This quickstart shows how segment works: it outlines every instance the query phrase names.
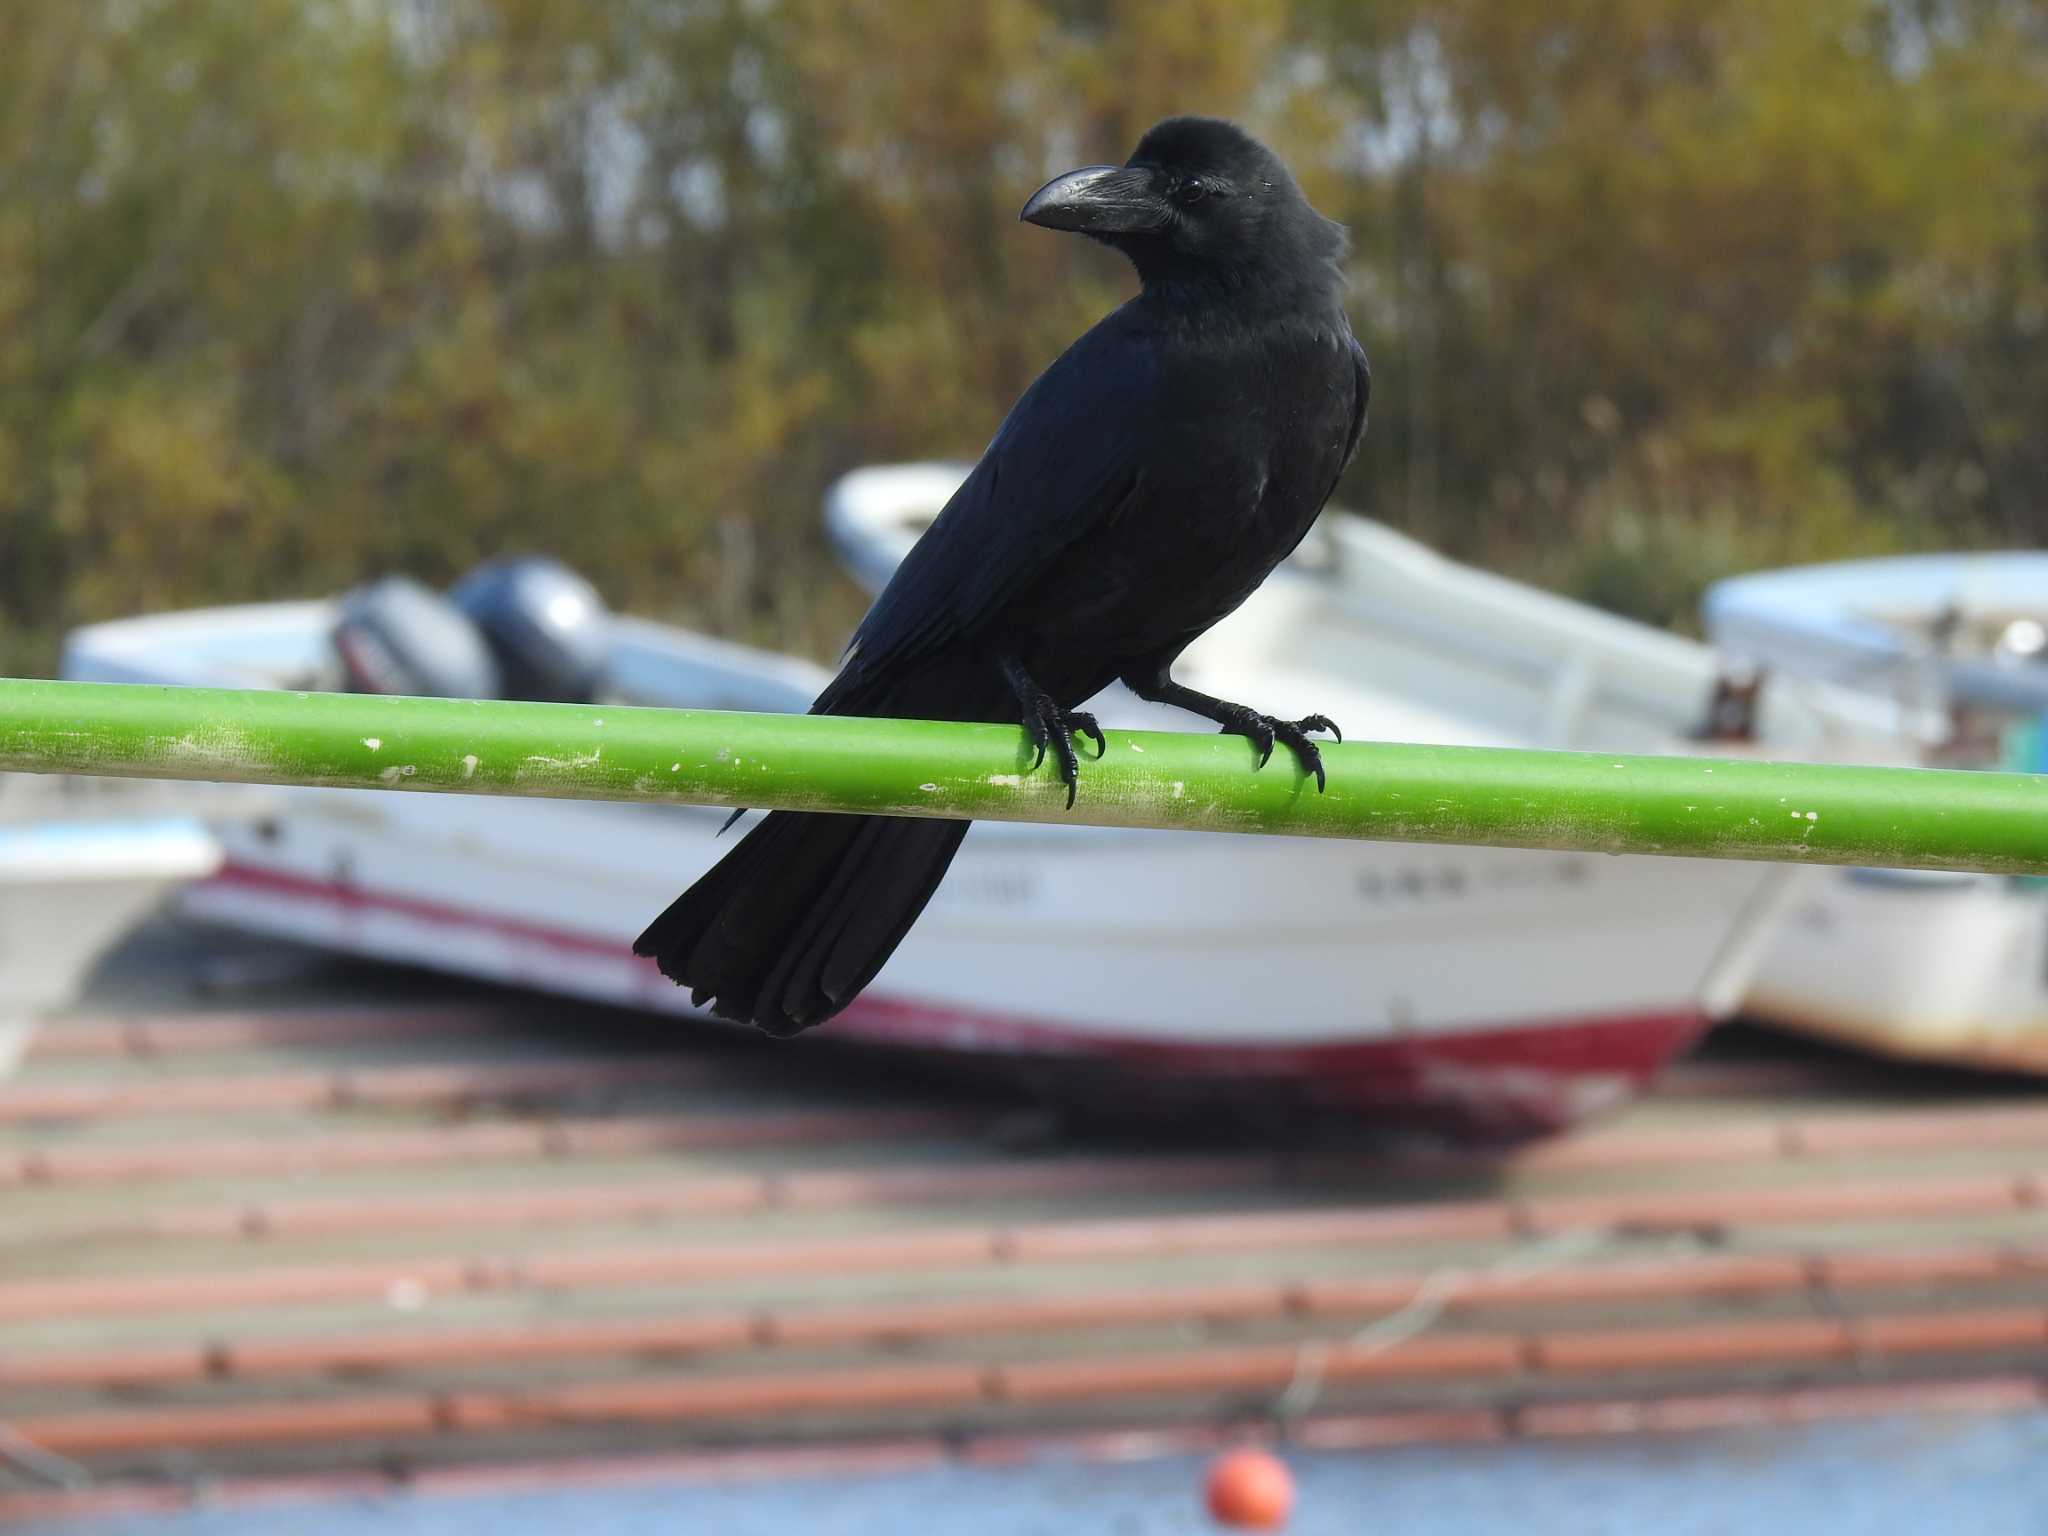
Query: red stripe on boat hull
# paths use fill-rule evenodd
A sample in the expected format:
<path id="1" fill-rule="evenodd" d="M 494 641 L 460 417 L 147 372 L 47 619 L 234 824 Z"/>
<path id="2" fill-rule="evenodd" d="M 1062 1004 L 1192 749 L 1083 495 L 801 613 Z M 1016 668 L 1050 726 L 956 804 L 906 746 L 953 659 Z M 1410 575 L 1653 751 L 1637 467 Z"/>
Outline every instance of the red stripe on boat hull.
<path id="1" fill-rule="evenodd" d="M 1708 1021 L 1696 1010 L 1533 1020 L 1431 1035 L 1276 1044 L 1257 1040 L 1165 1040 L 1028 1017 L 961 1010 L 870 991 L 829 1026 L 830 1035 L 946 1059 L 997 1058 L 1006 1074 L 1021 1073 L 1065 1090 L 1085 1089 L 1108 1074 L 1128 1101 L 1134 1090 L 1160 1103 L 1251 1097 L 1369 1112 L 1373 1121 L 1417 1121 L 1494 1135 L 1534 1134 L 1563 1127 L 1600 1108 L 1624 1101 L 1702 1033 Z M 544 925 L 232 862 L 198 887 L 202 914 L 207 891 L 335 912 L 405 916 L 427 927 L 477 931 L 587 963 L 596 960 L 616 965 L 625 988 L 648 1005 L 679 1012 L 681 993 L 621 943 Z M 547 988 L 549 970 L 535 965 L 521 978 Z"/>

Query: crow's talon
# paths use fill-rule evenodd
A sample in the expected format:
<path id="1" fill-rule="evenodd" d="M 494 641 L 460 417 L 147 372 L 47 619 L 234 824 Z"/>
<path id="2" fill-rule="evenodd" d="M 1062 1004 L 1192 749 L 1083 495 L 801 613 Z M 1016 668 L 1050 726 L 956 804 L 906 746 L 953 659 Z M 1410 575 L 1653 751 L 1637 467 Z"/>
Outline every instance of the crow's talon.
<path id="1" fill-rule="evenodd" d="M 1287 746 L 1295 756 L 1301 771 L 1314 777 L 1320 794 L 1326 789 L 1326 773 L 1317 744 L 1307 734 L 1314 731 L 1328 732 L 1341 742 L 1341 733 L 1333 722 L 1321 714 L 1313 714 L 1298 721 L 1288 722 L 1246 709 L 1223 725 L 1224 733 L 1243 735 L 1251 741 L 1258 753 L 1256 767 L 1263 768 L 1270 759 L 1276 742 Z"/>
<path id="2" fill-rule="evenodd" d="M 1049 749 L 1057 759 L 1060 777 L 1067 787 L 1067 808 L 1072 809 L 1076 802 L 1078 779 L 1078 758 L 1073 745 L 1074 735 L 1089 737 L 1096 743 L 1098 761 L 1106 750 L 1106 742 L 1094 716 L 1084 713 L 1062 711 L 1050 696 L 1041 694 L 1033 703 L 1032 711 L 1024 717 L 1023 727 L 1038 750 L 1030 768 L 1035 771 L 1044 761 Z"/>
<path id="3" fill-rule="evenodd" d="M 1302 772 L 1314 775 L 1319 795 L 1324 792 L 1326 785 L 1325 771 L 1317 745 L 1307 736 L 1299 724 L 1276 721 L 1276 732 L 1294 753 Z"/>
<path id="4" fill-rule="evenodd" d="M 1106 739 L 1094 715 L 1084 712 L 1071 712 L 1064 719 L 1070 734 L 1091 738 L 1097 747 L 1096 758 L 1098 762 L 1106 753 Z"/>
<path id="5" fill-rule="evenodd" d="M 1257 757 L 1255 767 L 1262 769 L 1270 758 L 1275 742 L 1275 726 L 1279 723 L 1250 709 L 1232 706 L 1233 711 L 1221 726 L 1222 733 L 1245 736 L 1254 747 Z"/>

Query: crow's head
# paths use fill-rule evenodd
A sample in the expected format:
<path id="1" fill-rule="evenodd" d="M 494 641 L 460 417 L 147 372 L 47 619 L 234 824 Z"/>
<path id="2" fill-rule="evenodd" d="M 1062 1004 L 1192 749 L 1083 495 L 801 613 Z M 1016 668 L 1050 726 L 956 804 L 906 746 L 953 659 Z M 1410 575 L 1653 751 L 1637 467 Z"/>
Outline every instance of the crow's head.
<path id="1" fill-rule="evenodd" d="M 1029 199 L 1019 217 L 1042 227 L 1082 233 L 1124 252 L 1147 283 L 1178 275 L 1255 277 L 1290 270 L 1306 275 L 1332 274 L 1345 249 L 1344 231 L 1312 208 L 1279 158 L 1236 126 L 1213 118 L 1179 117 L 1160 122 L 1146 134 L 1124 166 L 1088 166 L 1053 179 Z"/>

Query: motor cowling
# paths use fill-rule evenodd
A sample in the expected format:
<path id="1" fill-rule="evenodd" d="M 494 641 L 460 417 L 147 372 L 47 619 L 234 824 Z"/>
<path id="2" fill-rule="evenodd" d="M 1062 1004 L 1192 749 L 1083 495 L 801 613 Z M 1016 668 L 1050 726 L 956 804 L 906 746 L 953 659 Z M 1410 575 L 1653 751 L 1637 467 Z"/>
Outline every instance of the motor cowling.
<path id="1" fill-rule="evenodd" d="M 541 701 L 588 702 L 595 700 L 610 667 L 611 617 L 596 589 L 576 572 L 548 557 L 530 556 L 490 561 L 470 572 L 448 593 L 449 599 L 484 635 L 499 665 L 504 697 Z"/>
<path id="2" fill-rule="evenodd" d="M 443 697 L 495 697 L 503 683 L 499 665 L 479 628 L 460 608 L 414 579 L 394 574 L 359 587 L 344 596 L 332 638 L 350 692 Z"/>

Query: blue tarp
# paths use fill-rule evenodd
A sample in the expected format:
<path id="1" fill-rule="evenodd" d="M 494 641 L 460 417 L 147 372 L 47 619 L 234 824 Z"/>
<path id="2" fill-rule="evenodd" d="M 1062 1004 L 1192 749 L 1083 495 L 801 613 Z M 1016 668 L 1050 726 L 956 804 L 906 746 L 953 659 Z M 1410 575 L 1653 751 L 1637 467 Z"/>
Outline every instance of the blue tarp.
<path id="1" fill-rule="evenodd" d="M 1899 1419 L 1693 1436 L 1352 1452 L 1289 1452 L 1300 1499 L 1288 1536 L 1429 1536 L 1506 1531 L 1522 1536 L 1712 1536 L 1824 1532 L 1832 1536 L 1922 1536 L 1931 1531 L 1987 1536 L 2039 1536 L 2048 1529 L 2048 1413 L 2001 1418 Z M 217 1511 L 92 1525 L 99 1536 L 528 1536 L 588 1531 L 620 1536 L 713 1532 L 720 1536 L 855 1536 L 910 1531 L 922 1536 L 1166 1536 L 1215 1530 L 1199 1503 L 1204 1462 L 1193 1457 L 1116 1464 L 1053 1463 L 999 1468 L 956 1466 L 866 1478 L 592 1489 L 502 1497 L 404 1496 L 336 1504 Z"/>

